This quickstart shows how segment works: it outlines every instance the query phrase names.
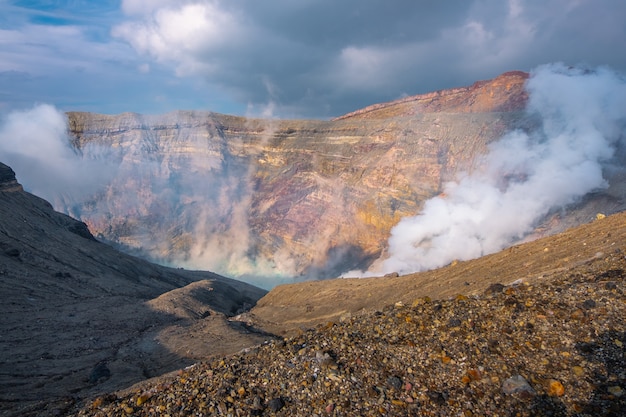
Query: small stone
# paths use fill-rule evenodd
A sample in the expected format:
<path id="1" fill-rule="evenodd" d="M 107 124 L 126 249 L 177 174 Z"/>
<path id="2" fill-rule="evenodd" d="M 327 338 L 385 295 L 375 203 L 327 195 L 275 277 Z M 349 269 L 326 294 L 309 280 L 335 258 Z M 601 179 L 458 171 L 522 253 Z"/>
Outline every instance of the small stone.
<path id="1" fill-rule="evenodd" d="M 614 344 L 618 347 L 623 347 L 623 343 L 618 339 L 614 339 Z"/>
<path id="2" fill-rule="evenodd" d="M 456 318 L 451 318 L 448 323 L 448 327 L 451 328 L 460 327 L 462 323 L 460 319 Z"/>
<path id="3" fill-rule="evenodd" d="M 335 407 L 335 404 L 333 403 L 331 403 L 326 406 L 325 411 L 326 413 L 330 414 L 334 411 Z"/>
<path id="4" fill-rule="evenodd" d="M 91 384 L 95 384 L 107 379 L 111 377 L 111 372 L 107 366 L 105 362 L 100 362 L 94 367 L 90 373 L 89 377 L 89 381 Z"/>
<path id="5" fill-rule="evenodd" d="M 284 400 L 280 397 L 272 399 L 268 403 L 268 408 L 273 412 L 277 412 L 282 409 L 285 405 Z"/>
<path id="6" fill-rule="evenodd" d="M 5 250 L 5 254 L 8 256 L 13 257 L 18 257 L 20 256 L 20 252 L 18 249 L 14 248 L 10 248 Z"/>
<path id="7" fill-rule="evenodd" d="M 338 367 L 337 363 L 335 361 L 330 355 L 328 352 L 322 352 L 321 350 L 317 350 L 319 351 L 316 351 L 316 359 L 317 361 L 320 365 L 321 366 L 325 368 L 337 369 Z"/>
<path id="8" fill-rule="evenodd" d="M 387 384 L 395 389 L 400 390 L 402 387 L 402 383 L 401 379 L 396 376 L 392 376 L 387 379 Z"/>
<path id="9" fill-rule="evenodd" d="M 482 372 L 478 369 L 471 369 L 467 371 L 467 376 L 473 381 L 477 381 L 481 379 L 482 377 Z"/>
<path id="10" fill-rule="evenodd" d="M 143 393 L 137 398 L 136 402 L 137 406 L 140 406 L 146 402 L 150 397 L 151 396 L 147 393 Z"/>
<path id="11" fill-rule="evenodd" d="M 584 318 L 585 313 L 580 309 L 578 309 L 571 314 L 571 318 L 574 320 L 580 320 Z"/>
<path id="12" fill-rule="evenodd" d="M 576 366 L 572 367 L 572 372 L 578 377 L 582 377 L 584 374 L 584 369 L 580 366 Z"/>
<path id="13" fill-rule="evenodd" d="M 446 398 L 447 396 L 442 393 L 435 391 L 428 391 L 426 394 L 429 399 L 434 403 L 438 405 L 442 405 L 446 403 Z"/>
<path id="14" fill-rule="evenodd" d="M 595 301 L 591 299 L 588 299 L 584 301 L 582 305 L 584 309 L 591 309 L 596 307 L 596 303 Z"/>
<path id="15" fill-rule="evenodd" d="M 263 409 L 262 402 L 261 398 L 259 396 L 255 396 L 253 400 L 252 410 L 261 410 Z"/>
<path id="16" fill-rule="evenodd" d="M 620 397 L 624 395 L 624 390 L 619 386 L 611 386 L 607 388 L 607 391 L 612 395 L 616 397 Z"/>
<path id="17" fill-rule="evenodd" d="M 503 284 L 499 283 L 494 283 L 489 286 L 484 292 L 485 295 L 492 295 L 502 293 L 505 287 Z"/>
<path id="18" fill-rule="evenodd" d="M 550 380 L 548 384 L 548 395 L 554 397 L 559 397 L 563 395 L 564 395 L 565 391 L 564 387 L 560 381 L 554 380 Z"/>
<path id="19" fill-rule="evenodd" d="M 521 375 L 516 375 L 507 379 L 503 382 L 502 389 L 505 394 L 523 393 L 534 394 L 535 392 L 533 388 L 529 384 Z"/>

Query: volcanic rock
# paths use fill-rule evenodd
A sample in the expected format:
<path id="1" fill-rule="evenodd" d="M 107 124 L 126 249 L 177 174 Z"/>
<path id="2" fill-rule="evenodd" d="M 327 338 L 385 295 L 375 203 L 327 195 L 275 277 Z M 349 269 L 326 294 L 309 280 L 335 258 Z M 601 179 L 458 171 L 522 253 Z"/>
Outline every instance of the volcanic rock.
<path id="1" fill-rule="evenodd" d="M 267 339 L 229 321 L 229 317 L 253 305 L 266 291 L 208 272 L 198 272 L 162 267 L 119 252 L 93 238 L 85 224 L 53 210 L 49 203 L 24 191 L 9 167 L 0 163 L 0 289 L 3 299 L 0 310 L 0 416 L 55 415 L 68 404 L 68 398 L 79 398 L 122 388 L 150 377 L 186 366 L 201 358 L 233 352 Z M 201 313 L 209 310 L 216 313 L 203 319 Z"/>
<path id="2" fill-rule="evenodd" d="M 404 98 L 397 101 L 374 105 L 333 120 L 261 120 L 204 112 L 181 111 L 154 117 L 129 113 L 114 116 L 68 112 L 69 128 L 74 144 L 84 155 L 108 153 L 117 166 L 109 185 L 85 201 L 69 201 L 62 210 L 84 221 L 97 238 L 115 243 L 127 251 L 152 259 L 187 267 L 209 269 L 235 276 L 282 276 L 288 282 L 295 278 L 330 278 L 352 269 L 365 269 L 384 252 L 391 228 L 402 218 L 418 214 L 426 200 L 441 193 L 443 185 L 461 172 L 472 172 L 488 144 L 512 129 L 532 130 L 537 122 L 522 112 L 528 97 L 524 86 L 529 74 L 511 71 L 496 78 L 469 86 Z M 599 212 L 610 214 L 624 209 L 625 177 L 611 178 L 608 172 L 610 188 L 592 195 L 567 211 L 550 213 L 531 238 L 552 234 L 591 220 Z"/>
<path id="3" fill-rule="evenodd" d="M 6 192 L 19 191 L 23 190 L 22 186 L 17 181 L 15 176 L 15 172 L 8 166 L 0 162 L 0 191 Z"/>

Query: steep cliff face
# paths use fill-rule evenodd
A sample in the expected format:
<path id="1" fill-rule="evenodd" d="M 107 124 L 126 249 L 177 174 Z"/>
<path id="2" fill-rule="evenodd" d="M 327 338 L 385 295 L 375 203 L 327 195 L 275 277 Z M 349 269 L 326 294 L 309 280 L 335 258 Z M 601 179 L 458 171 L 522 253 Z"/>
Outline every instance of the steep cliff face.
<path id="1" fill-rule="evenodd" d="M 140 251 L 152 258 L 192 267 L 210 269 L 236 275 L 249 274 L 331 276 L 351 268 L 360 267 L 380 255 L 391 228 L 402 217 L 416 214 L 424 200 L 440 192 L 442 182 L 451 179 L 458 169 L 471 169 L 471 158 L 484 151 L 486 143 L 501 135 L 515 120 L 510 114 L 453 114 L 425 115 L 391 120 L 295 121 L 276 122 L 252 121 L 211 114 L 179 112 L 165 116 L 172 122 L 155 125 L 138 115 L 106 116 L 70 114 L 72 130 L 80 146 L 97 143 L 113 153 L 120 165 L 109 187 L 89 201 L 74 203 L 66 209 L 86 222 L 95 235 Z"/>
<path id="2" fill-rule="evenodd" d="M 367 108 L 331 121 L 307 120 L 257 120 L 211 113 L 181 111 L 160 116 L 125 114 L 114 116 L 69 112 L 69 127 L 76 147 L 86 153 L 104 153 L 117 162 L 115 176 L 110 185 L 88 201 L 72 202 L 65 209 L 87 223 L 95 236 L 118 243 L 156 260 L 247 277 L 282 276 L 288 281 L 295 277 L 326 278 L 353 268 L 363 268 L 383 253 L 390 229 L 403 217 L 417 215 L 425 200 L 440 193 L 444 182 L 454 179 L 458 171 L 470 172 L 491 141 L 514 129 L 531 130 L 535 122 L 522 113 L 527 97 L 524 87 L 528 74 L 514 72 L 468 87 L 417 96 Z M 561 220 L 546 229 L 564 227 Z"/>
<path id="3" fill-rule="evenodd" d="M 15 177 L 15 172 L 8 166 L 0 162 L 0 191 L 6 192 L 23 191 L 22 185 L 18 183 Z"/>

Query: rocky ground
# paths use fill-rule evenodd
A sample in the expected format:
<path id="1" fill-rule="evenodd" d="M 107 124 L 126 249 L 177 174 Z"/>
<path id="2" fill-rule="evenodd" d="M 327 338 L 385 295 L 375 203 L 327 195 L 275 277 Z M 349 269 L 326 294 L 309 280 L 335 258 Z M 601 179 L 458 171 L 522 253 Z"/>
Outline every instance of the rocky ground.
<path id="1" fill-rule="evenodd" d="M 625 216 L 610 217 L 600 228 L 612 228 L 603 234 L 605 246 L 591 258 L 545 272 L 539 277 L 522 273 L 518 281 L 510 282 L 511 275 L 502 275 L 502 282 L 492 282 L 478 292 L 455 287 L 456 295 L 439 299 L 423 296 L 408 302 L 399 302 L 373 311 L 367 310 L 330 319 L 312 329 L 296 331 L 288 338 L 272 340 L 234 355 L 198 363 L 175 374 L 136 386 L 128 390 L 91 399 L 68 411 L 68 415 L 92 416 L 129 415 L 146 416 L 255 415 L 306 416 L 402 415 L 429 416 L 620 416 L 626 409 L 626 334 L 624 330 L 626 315 L 626 255 L 622 236 Z M 580 244 L 591 231 L 588 227 L 578 236 Z M 530 245 L 546 245 L 549 241 L 543 240 Z"/>
<path id="2" fill-rule="evenodd" d="M 0 290 L 4 301 L 0 305 L 0 416 L 120 415 L 286 415 L 623 415 L 626 385 L 624 320 L 626 301 L 624 291 L 626 212 L 595 220 L 555 236 L 538 239 L 474 261 L 456 262 L 439 270 L 400 277 L 326 280 L 280 286 L 269 292 L 213 274 L 160 267 L 120 253 L 94 240 L 83 224 L 53 211 L 48 203 L 23 191 L 10 168 L 0 164 Z"/>

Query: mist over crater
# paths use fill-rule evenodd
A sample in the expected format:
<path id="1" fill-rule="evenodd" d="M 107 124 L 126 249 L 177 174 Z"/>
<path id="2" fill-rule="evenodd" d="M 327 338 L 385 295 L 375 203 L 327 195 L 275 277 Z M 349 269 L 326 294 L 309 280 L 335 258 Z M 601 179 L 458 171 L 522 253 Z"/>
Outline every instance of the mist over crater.
<path id="1" fill-rule="evenodd" d="M 351 270 L 371 270 L 369 274 L 426 269 L 452 261 L 485 254 L 521 240 L 557 232 L 591 219 L 598 212 L 610 213 L 624 209 L 624 80 L 606 68 L 587 72 L 556 65 L 534 70 L 529 81 L 527 73 L 513 72 L 472 85 L 375 105 L 331 121 L 254 119 L 197 111 L 181 111 L 155 116 L 133 114 L 107 115 L 71 112 L 64 115 L 47 105 L 8 118 L 0 132 L 5 154 L 26 187 L 53 202 L 56 208 L 84 221 L 97 238 L 117 244 L 125 250 L 168 265 L 208 270 L 239 278 L 269 288 L 278 283 L 335 277 Z M 460 244 L 473 250 L 470 256 L 453 249 L 453 242 L 466 242 L 461 234 L 477 237 L 478 245 Z M 535 162 L 542 162 L 548 179 L 552 172 L 562 180 L 547 189 Z M 56 144 L 55 149 L 20 151 L 35 139 Z M 479 219 L 483 215 L 491 221 L 519 225 L 503 233 Z M 523 203 L 549 200 L 525 219 Z M 550 157 L 563 158 L 568 154 L 572 161 L 560 172 Z M 552 198 L 565 184 L 571 184 L 573 189 L 561 198 Z M 443 253 L 432 266 L 423 260 L 434 258 L 435 249 Z M 19 128 L 38 120 L 36 132 Z M 497 199 L 497 193 L 510 197 L 516 189 L 517 200 Z M 550 137 L 558 137 L 562 145 L 550 145 Z M 588 169 L 577 174 L 573 168 L 585 165 Z M 570 128 L 564 118 L 580 121 Z M 23 175 L 37 166 L 38 175 Z M 579 159 L 567 153 L 579 150 Z M 577 133 L 575 142 L 566 138 Z M 491 204 L 488 209 L 474 203 Z M 582 120 L 585 110 L 591 117 Z"/>

